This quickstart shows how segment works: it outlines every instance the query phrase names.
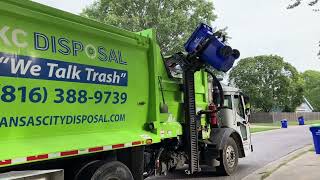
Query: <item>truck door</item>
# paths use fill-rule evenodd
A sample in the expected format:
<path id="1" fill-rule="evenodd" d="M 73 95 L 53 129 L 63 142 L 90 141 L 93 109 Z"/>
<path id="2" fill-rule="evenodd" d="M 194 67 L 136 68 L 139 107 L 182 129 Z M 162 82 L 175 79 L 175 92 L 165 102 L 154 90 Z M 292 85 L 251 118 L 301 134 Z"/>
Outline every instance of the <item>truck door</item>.
<path id="1" fill-rule="evenodd" d="M 237 129 L 238 131 L 241 135 L 242 139 L 243 147 L 245 151 L 245 155 L 247 156 L 251 151 L 251 138 L 250 129 L 248 121 L 248 118 L 245 112 L 245 108 L 244 99 L 242 96 L 238 95 L 234 95 L 234 106 L 236 121 L 237 125 Z"/>

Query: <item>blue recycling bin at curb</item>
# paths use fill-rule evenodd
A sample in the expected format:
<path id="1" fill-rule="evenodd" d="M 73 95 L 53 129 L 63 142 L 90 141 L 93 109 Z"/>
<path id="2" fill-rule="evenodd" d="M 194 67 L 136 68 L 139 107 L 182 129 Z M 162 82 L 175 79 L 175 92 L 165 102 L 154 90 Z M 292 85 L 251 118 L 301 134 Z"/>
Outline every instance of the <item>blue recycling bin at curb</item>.
<path id="1" fill-rule="evenodd" d="M 301 116 L 299 118 L 298 116 L 298 121 L 299 125 L 304 125 L 305 123 L 304 122 L 304 118 L 305 117 Z"/>
<path id="2" fill-rule="evenodd" d="M 288 123 L 287 119 L 283 119 L 282 121 L 281 119 L 281 128 L 287 128 L 288 127 Z"/>
<path id="3" fill-rule="evenodd" d="M 316 154 L 320 154 L 320 125 L 316 126 L 314 126 L 310 127 L 310 131 L 312 132 L 314 144 L 315 149 L 316 153 Z"/>

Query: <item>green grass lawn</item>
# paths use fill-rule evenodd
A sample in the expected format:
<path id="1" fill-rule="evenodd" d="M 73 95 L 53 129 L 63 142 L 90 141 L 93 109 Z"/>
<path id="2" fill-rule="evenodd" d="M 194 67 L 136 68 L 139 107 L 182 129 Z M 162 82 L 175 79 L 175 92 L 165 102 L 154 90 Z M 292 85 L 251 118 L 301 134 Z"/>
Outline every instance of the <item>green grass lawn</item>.
<path id="1" fill-rule="evenodd" d="M 307 125 L 320 124 L 320 120 L 305 120 L 305 124 Z M 298 121 L 288 121 L 288 125 L 298 125 Z M 280 122 L 277 123 L 280 125 Z"/>
<path id="2" fill-rule="evenodd" d="M 270 128 L 266 127 L 253 127 L 255 128 L 250 128 L 250 132 L 253 133 L 265 131 L 274 130 L 279 128 L 268 127 Z"/>
<path id="3" fill-rule="evenodd" d="M 266 131 L 273 130 L 281 128 L 281 123 L 282 122 L 278 121 L 274 123 L 251 123 L 252 127 L 251 125 L 250 132 L 252 133 Z M 309 120 L 304 122 L 306 123 L 304 124 L 308 125 L 319 124 L 320 126 L 320 120 Z M 298 121 L 288 121 L 288 126 L 298 125 Z"/>
<path id="4" fill-rule="evenodd" d="M 251 123 L 252 125 L 263 126 L 270 126 L 277 127 L 281 127 L 281 123 L 282 122 L 278 121 L 274 123 Z M 320 124 L 320 120 L 309 120 L 305 121 L 305 124 L 307 125 Z M 291 125 L 298 125 L 298 121 L 288 121 L 288 125 L 290 126 Z"/>
<path id="5" fill-rule="evenodd" d="M 318 124 L 320 125 L 320 120 L 308 120 L 310 121 L 305 121 L 305 124 L 309 125 Z"/>

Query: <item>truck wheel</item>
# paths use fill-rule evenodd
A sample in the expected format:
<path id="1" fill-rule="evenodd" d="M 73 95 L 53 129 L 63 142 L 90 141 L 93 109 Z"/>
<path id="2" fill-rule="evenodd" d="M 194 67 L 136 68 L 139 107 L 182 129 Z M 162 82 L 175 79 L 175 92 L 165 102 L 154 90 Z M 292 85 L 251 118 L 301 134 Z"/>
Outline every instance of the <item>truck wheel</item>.
<path id="1" fill-rule="evenodd" d="M 134 180 L 129 168 L 122 163 L 118 161 L 104 162 L 106 161 L 96 161 L 98 162 L 91 163 L 84 169 L 80 172 L 76 178 L 76 180 Z"/>
<path id="2" fill-rule="evenodd" d="M 237 170 L 239 154 L 238 152 L 238 148 L 233 138 L 229 137 L 223 148 L 223 149 L 220 153 L 220 166 L 217 167 L 217 172 L 221 175 L 231 175 Z"/>

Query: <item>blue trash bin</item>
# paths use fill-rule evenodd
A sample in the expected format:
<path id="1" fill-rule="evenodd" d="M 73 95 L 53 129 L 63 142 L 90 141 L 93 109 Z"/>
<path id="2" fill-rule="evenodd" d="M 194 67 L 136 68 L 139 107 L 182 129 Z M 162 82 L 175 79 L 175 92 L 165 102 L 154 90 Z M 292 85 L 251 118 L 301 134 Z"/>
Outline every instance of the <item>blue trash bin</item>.
<path id="1" fill-rule="evenodd" d="M 304 118 L 305 117 L 301 116 L 299 118 L 298 116 L 298 121 L 299 125 L 304 125 L 305 123 L 304 122 Z"/>
<path id="2" fill-rule="evenodd" d="M 283 119 L 282 121 L 281 119 L 281 128 L 287 128 L 288 127 L 288 123 L 287 119 Z"/>
<path id="3" fill-rule="evenodd" d="M 219 71 L 228 72 L 233 66 L 235 60 L 239 58 L 240 54 L 239 50 L 233 49 L 214 33 L 212 28 L 208 25 L 201 23 L 193 33 L 184 46 L 186 51 L 190 54 L 197 52 L 201 60 L 208 64 L 212 66 Z M 201 49 L 199 52 L 199 48 Z"/>
<path id="4" fill-rule="evenodd" d="M 310 131 L 312 132 L 314 144 L 315 149 L 316 153 L 316 154 L 320 154 L 320 125 L 316 126 L 314 126 L 310 127 Z"/>

